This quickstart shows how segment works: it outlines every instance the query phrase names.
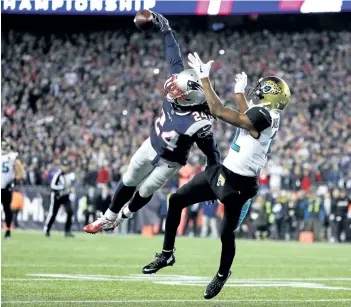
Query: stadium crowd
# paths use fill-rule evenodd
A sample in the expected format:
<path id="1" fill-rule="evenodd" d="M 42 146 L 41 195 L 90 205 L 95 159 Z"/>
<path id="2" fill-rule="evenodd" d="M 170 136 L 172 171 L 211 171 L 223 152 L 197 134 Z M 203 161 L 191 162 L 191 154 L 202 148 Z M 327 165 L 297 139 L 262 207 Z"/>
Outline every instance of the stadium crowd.
<path id="1" fill-rule="evenodd" d="M 165 58 L 162 37 L 138 32 L 100 32 L 39 36 L 33 34 L 10 31 L 2 35 L 2 135 L 15 146 L 26 169 L 26 184 L 37 185 L 47 184 L 63 156 L 68 159 L 75 174 L 76 185 L 86 185 L 95 187 L 101 184 L 118 182 L 132 155 L 149 135 L 149 129 L 154 117 L 158 115 L 163 97 L 163 85 L 170 71 Z M 292 103 L 283 114 L 280 132 L 276 138 L 269 161 L 260 178 L 262 189 L 274 192 L 279 190 L 309 193 L 311 189 L 322 184 L 332 189 L 337 188 L 351 190 L 351 32 L 329 32 L 273 33 L 265 30 L 251 33 L 224 31 L 220 33 L 181 31 L 176 34 L 184 56 L 191 51 L 198 51 L 204 59 L 214 59 L 212 78 L 220 97 L 229 105 L 235 106 L 233 99 L 233 81 L 236 73 L 246 71 L 251 85 L 263 75 L 276 75 L 285 79 L 292 91 Z M 214 132 L 224 158 L 235 132 L 224 123 L 216 120 Z M 198 150 L 194 148 L 189 163 L 194 164 L 204 164 L 205 160 Z M 330 193 L 326 190 L 320 193 L 324 195 Z"/>

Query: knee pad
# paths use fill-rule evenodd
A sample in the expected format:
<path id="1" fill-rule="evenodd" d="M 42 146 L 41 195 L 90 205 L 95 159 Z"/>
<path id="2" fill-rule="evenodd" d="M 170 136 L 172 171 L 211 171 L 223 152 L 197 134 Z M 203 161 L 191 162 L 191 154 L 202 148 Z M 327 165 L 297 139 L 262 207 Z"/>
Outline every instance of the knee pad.
<path id="1" fill-rule="evenodd" d="M 159 187 L 150 186 L 146 184 L 142 183 L 138 191 L 140 196 L 144 198 L 146 198 L 152 195 L 155 191 L 159 189 Z"/>
<path id="2" fill-rule="evenodd" d="M 132 175 L 132 172 L 127 171 L 123 176 L 122 179 L 123 184 L 128 187 L 136 187 L 138 184 L 137 180 L 134 179 Z"/>

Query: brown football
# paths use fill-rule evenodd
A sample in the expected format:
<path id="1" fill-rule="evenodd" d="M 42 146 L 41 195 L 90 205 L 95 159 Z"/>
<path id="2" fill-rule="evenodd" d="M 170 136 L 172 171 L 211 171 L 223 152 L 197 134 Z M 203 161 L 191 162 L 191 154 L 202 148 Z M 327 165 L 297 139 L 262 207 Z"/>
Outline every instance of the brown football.
<path id="1" fill-rule="evenodd" d="M 137 13 L 134 19 L 134 22 L 137 28 L 142 31 L 150 31 L 154 26 L 152 19 L 153 21 L 153 16 L 151 11 L 146 9 L 143 9 Z"/>

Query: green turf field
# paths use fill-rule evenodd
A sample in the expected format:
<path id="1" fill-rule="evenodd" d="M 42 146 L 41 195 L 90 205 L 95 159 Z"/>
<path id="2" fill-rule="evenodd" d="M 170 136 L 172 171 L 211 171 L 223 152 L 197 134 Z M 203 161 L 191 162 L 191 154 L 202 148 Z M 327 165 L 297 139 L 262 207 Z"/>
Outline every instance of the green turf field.
<path id="1" fill-rule="evenodd" d="M 155 275 L 145 276 L 141 274 L 141 268 L 152 260 L 154 253 L 161 250 L 162 237 L 146 238 L 137 236 L 127 237 L 120 237 L 112 235 L 89 235 L 80 233 L 73 239 L 65 239 L 61 233 L 52 233 L 51 239 L 38 232 L 14 232 L 11 240 L 6 241 L 2 240 L 2 306 L 157 306 L 209 306 L 214 307 L 237 306 L 336 306 L 340 307 L 351 306 L 351 246 L 324 244 L 303 245 L 298 243 L 245 241 L 241 240 L 237 242 L 237 256 L 233 266 L 233 274 L 220 294 L 213 300 L 205 301 L 202 295 L 206 285 L 216 272 L 219 262 L 220 240 L 181 238 L 177 239 L 176 263 L 173 267 L 167 268 Z"/>

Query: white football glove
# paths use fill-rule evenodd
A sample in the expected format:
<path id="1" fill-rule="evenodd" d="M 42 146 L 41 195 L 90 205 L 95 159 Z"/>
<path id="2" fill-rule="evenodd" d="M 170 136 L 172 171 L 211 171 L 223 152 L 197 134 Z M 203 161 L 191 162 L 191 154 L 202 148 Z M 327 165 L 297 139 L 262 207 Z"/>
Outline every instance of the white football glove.
<path id="1" fill-rule="evenodd" d="M 240 73 L 242 74 L 237 74 L 235 78 L 235 85 L 234 90 L 235 94 L 240 93 L 244 93 L 247 85 L 247 76 L 245 72 Z"/>
<path id="2" fill-rule="evenodd" d="M 194 55 L 190 53 L 189 53 L 188 57 L 189 63 L 188 61 L 189 66 L 193 68 L 197 73 L 198 74 L 200 79 L 205 78 L 207 78 L 209 75 L 211 67 L 214 61 L 212 60 L 205 64 L 206 63 L 203 63 L 196 52 L 194 52 Z"/>

